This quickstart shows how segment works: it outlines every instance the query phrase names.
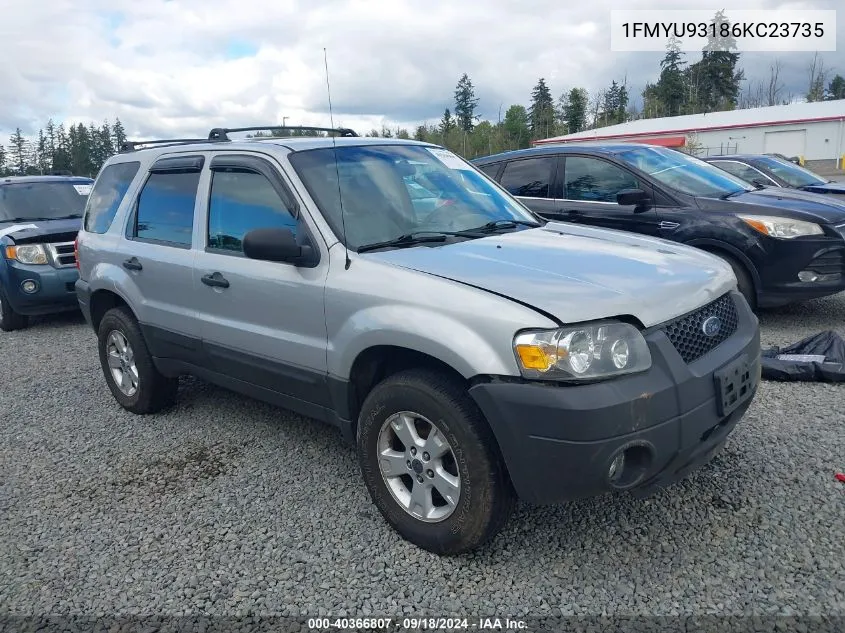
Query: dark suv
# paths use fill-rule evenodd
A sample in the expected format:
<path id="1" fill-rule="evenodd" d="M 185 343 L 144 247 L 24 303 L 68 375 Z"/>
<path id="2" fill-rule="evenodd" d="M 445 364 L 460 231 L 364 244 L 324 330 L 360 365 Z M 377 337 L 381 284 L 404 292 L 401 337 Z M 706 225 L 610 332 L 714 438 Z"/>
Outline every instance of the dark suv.
<path id="1" fill-rule="evenodd" d="M 835 197 L 810 196 L 773 188 L 759 189 L 706 162 L 676 150 L 640 144 L 588 145 L 567 144 L 514 151 L 477 159 L 473 163 L 536 213 L 547 219 L 628 231 L 664 238 L 704 249 L 725 259 L 734 270 L 741 291 L 752 306 L 771 307 L 836 293 L 845 289 L 845 204 Z"/>
<path id="2" fill-rule="evenodd" d="M 9 331 L 26 327 L 29 316 L 78 309 L 74 285 L 78 276 L 74 245 L 93 180 L 89 178 L 60 176 L 0 177 L 0 330 Z"/>
<path id="3" fill-rule="evenodd" d="M 759 186 L 771 186 L 822 194 L 845 195 L 845 182 L 837 182 L 823 177 L 786 159 L 770 155 L 744 155 L 711 156 L 703 159 L 746 181 Z"/>

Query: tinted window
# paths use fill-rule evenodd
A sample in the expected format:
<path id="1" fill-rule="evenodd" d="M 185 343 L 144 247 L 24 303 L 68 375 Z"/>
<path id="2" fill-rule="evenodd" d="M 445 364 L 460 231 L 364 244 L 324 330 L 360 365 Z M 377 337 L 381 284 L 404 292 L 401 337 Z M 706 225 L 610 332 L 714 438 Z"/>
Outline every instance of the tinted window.
<path id="1" fill-rule="evenodd" d="M 71 181 L 45 182 L 23 182 L 0 185 L 0 221 L 50 219 L 68 217 L 82 217 L 91 181 Z"/>
<path id="2" fill-rule="evenodd" d="M 770 183 L 767 177 L 748 165 L 742 163 L 730 161 L 712 161 L 714 165 L 738 177 L 751 183 L 755 180 L 761 180 Z"/>
<path id="3" fill-rule="evenodd" d="M 628 172 L 606 161 L 594 158 L 584 157 L 567 157 L 565 163 L 564 198 L 570 200 L 594 201 L 599 202 L 616 202 L 616 194 L 623 189 L 641 188 L 636 178 Z"/>
<path id="4" fill-rule="evenodd" d="M 495 163 L 491 164 L 483 165 L 478 166 L 479 170 L 483 172 L 491 178 L 495 180 L 497 174 L 501 166 L 501 163 Z"/>
<path id="5" fill-rule="evenodd" d="M 116 163 L 106 167 L 98 177 L 88 199 L 87 207 L 85 213 L 84 230 L 95 233 L 105 233 L 110 226 L 126 193 L 140 166 L 139 162 Z"/>
<path id="6" fill-rule="evenodd" d="M 242 252 L 242 242 L 244 235 L 252 229 L 261 228 L 286 228 L 297 234 L 297 221 L 265 176 L 254 172 L 243 170 L 226 170 L 213 172 L 209 209 L 208 232 L 208 247 Z"/>
<path id="7" fill-rule="evenodd" d="M 552 169 L 556 161 L 555 157 L 543 157 L 512 161 L 507 164 L 501 178 L 501 185 L 513 195 L 526 197 L 545 198 L 549 197 L 550 182 L 552 175 Z"/>
<path id="8" fill-rule="evenodd" d="M 173 172 L 151 173 L 138 198 L 135 231 L 136 238 L 182 245 L 191 245 L 195 201 L 200 173 L 196 171 L 189 172 Z"/>

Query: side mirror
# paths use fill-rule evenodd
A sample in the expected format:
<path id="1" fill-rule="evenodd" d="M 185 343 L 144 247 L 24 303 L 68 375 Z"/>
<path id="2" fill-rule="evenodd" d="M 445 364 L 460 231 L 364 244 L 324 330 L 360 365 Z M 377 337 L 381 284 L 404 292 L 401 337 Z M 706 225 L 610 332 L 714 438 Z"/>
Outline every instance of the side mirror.
<path id="1" fill-rule="evenodd" d="M 636 211 L 645 205 L 650 199 L 646 192 L 640 189 L 625 189 L 617 192 L 617 204 L 625 206 L 634 206 Z"/>
<path id="2" fill-rule="evenodd" d="M 274 228 L 263 228 L 250 231 L 243 237 L 243 252 L 250 259 L 296 264 L 300 264 L 309 259 L 312 251 L 311 247 L 298 244 L 292 231 L 288 229 Z"/>

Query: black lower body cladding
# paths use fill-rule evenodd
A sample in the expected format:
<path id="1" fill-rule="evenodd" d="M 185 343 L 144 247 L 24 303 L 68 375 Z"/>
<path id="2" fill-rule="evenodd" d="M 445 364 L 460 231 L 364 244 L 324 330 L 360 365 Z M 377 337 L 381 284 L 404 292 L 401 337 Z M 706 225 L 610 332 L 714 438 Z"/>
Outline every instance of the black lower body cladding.
<path id="1" fill-rule="evenodd" d="M 646 336 L 652 356 L 652 368 L 646 372 L 586 385 L 564 386 L 508 381 L 495 381 L 478 383 L 469 390 L 493 429 L 518 496 L 536 504 L 556 503 L 622 489 L 643 494 L 682 478 L 712 458 L 748 408 L 760 379 L 760 347 L 758 321 L 740 294 L 731 293 L 737 307 L 738 327 L 728 339 L 690 364 L 685 363 L 664 332 L 653 327 Z"/>

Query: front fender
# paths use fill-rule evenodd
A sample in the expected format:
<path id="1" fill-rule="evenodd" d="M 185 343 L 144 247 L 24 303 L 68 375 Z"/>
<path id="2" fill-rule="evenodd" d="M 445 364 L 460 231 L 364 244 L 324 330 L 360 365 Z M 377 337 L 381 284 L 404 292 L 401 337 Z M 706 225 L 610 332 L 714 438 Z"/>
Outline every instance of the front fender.
<path id="1" fill-rule="evenodd" d="M 329 341 L 329 373 L 348 380 L 354 362 L 361 352 L 375 346 L 394 346 L 413 350 L 434 357 L 450 366 L 467 379 L 482 374 L 519 376 L 519 372 L 510 338 L 504 337 L 494 345 L 489 342 L 476 331 L 455 319 L 431 309 L 406 305 L 386 306 L 380 305 L 358 311 L 345 321 Z"/>

